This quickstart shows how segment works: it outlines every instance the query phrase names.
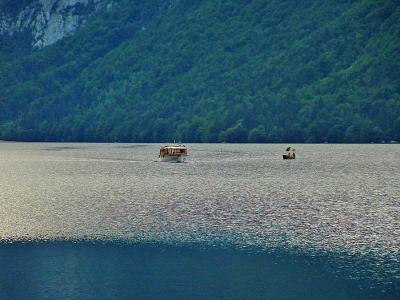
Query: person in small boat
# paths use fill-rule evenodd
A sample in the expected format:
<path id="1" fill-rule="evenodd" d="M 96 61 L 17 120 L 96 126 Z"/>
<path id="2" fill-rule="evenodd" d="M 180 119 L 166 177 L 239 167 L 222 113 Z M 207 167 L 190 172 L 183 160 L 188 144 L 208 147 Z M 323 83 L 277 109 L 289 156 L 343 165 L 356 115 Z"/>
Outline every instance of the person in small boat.
<path id="1" fill-rule="evenodd" d="M 287 153 L 287 158 L 292 159 L 296 158 L 295 157 L 295 153 L 294 150 L 295 152 L 294 148 L 290 147 L 289 147 L 286 149 Z"/>

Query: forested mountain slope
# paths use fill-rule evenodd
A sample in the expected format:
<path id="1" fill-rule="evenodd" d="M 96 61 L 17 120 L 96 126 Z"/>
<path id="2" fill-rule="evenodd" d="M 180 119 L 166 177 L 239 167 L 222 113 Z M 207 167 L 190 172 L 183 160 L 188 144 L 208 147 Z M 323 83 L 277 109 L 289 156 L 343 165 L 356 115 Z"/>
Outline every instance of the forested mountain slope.
<path id="1" fill-rule="evenodd" d="M 140 1 L 117 0 L 103 6 L 72 34 L 53 44 L 42 48 L 32 47 L 32 36 L 26 32 L 0 36 L 0 139 L 39 141 L 105 141 L 160 142 L 176 140 L 187 142 L 372 142 L 400 140 L 400 3 L 396 0 L 323 1 L 311 0 L 252 0 L 234 1 L 205 0 L 201 1 L 165 0 Z M 0 6 L 2 10 L 7 10 L 7 5 Z"/>

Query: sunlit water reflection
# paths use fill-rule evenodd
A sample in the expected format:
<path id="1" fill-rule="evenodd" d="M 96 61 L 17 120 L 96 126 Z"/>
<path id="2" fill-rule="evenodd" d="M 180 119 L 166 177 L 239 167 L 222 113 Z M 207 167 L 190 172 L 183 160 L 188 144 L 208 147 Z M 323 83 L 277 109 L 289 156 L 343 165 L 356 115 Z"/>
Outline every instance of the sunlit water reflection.
<path id="1" fill-rule="evenodd" d="M 227 244 L 239 248 L 250 248 L 266 252 L 282 250 L 303 255 L 332 257 L 325 265 L 334 272 L 345 272 L 357 278 L 367 278 L 396 290 L 400 289 L 400 247 L 400 147 L 396 145 L 293 145 L 297 150 L 297 160 L 285 161 L 281 155 L 287 145 L 213 145 L 197 144 L 189 145 L 188 163 L 157 163 L 159 145 L 115 144 L 68 144 L 0 143 L 0 240 L 4 243 L 26 240 L 77 240 L 124 241 L 130 243 L 195 244 L 221 246 Z"/>

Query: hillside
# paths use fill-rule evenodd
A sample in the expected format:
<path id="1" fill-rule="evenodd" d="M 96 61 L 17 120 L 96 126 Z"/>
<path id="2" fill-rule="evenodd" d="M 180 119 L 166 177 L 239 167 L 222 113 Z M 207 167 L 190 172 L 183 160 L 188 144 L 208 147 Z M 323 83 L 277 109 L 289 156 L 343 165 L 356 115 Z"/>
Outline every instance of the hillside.
<path id="1" fill-rule="evenodd" d="M 68 6 L 77 17 L 74 28 L 52 43 L 36 43 L 30 30 L 22 30 L 0 35 L 0 139 L 35 141 L 87 141 L 160 142 L 178 140 L 185 142 L 372 142 L 400 140 L 400 5 L 398 1 L 366 0 L 353 1 L 281 0 L 223 1 L 214 0 L 194 1 L 172 0 L 168 1 L 104 0 L 99 7 L 95 0 L 92 5 Z M 12 1 L 0 0 L 1 12 L 11 18 L 33 1 L 21 1 L 24 5 L 14 6 Z"/>

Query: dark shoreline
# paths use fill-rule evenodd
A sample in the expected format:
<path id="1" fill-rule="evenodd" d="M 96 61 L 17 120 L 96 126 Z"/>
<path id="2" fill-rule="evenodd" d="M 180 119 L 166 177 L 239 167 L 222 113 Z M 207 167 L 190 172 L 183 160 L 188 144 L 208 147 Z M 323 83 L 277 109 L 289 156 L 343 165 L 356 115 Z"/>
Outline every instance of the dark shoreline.
<path id="1" fill-rule="evenodd" d="M 333 145 L 389 145 L 395 145 L 400 144 L 400 141 L 394 141 L 370 142 L 292 142 L 288 141 L 274 142 L 262 142 L 258 143 L 242 142 L 185 142 L 185 144 L 205 144 L 203 145 L 211 144 L 215 145 L 234 144 L 244 145 L 248 144 L 253 145 L 277 145 L 281 144 L 286 145 L 286 144 L 301 145 L 322 145 L 326 144 Z M 55 141 L 41 140 L 37 141 L 21 140 L 0 140 L 0 143 L 30 143 L 59 144 L 133 144 L 150 145 L 167 144 L 172 142 L 170 141 L 147 142 L 131 141 L 128 142 L 124 141 Z"/>

